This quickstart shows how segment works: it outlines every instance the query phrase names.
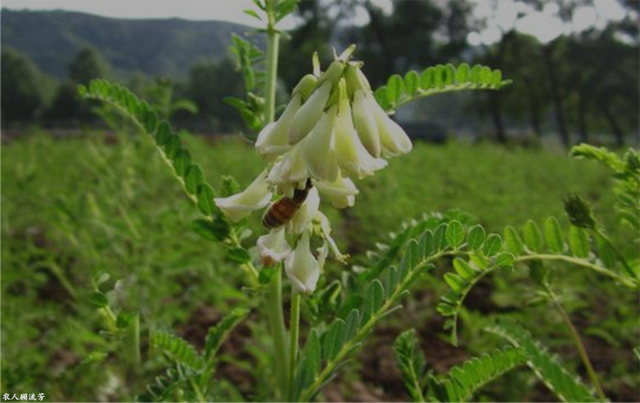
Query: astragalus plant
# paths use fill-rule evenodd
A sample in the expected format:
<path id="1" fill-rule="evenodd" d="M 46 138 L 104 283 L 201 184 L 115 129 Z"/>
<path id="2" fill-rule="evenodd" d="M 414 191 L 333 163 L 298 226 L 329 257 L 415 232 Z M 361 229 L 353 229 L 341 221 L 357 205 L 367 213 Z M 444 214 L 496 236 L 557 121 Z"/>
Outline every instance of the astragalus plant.
<path id="1" fill-rule="evenodd" d="M 543 235 L 533 222 L 524 227 L 524 244 L 514 229 L 505 230 L 505 237 L 487 233 L 481 225 L 469 229 L 459 221 L 434 214 L 407 223 L 386 245 L 381 242 L 369 266 L 350 277 L 348 288 L 340 278 L 321 280 L 325 263 L 332 259 L 348 271 L 351 261 L 332 237 L 331 222 L 320 209 L 322 199 L 327 208 L 345 209 L 355 205 L 358 193 L 358 181 L 386 167 L 391 157 L 399 157 L 413 149 L 410 138 L 389 115 L 410 101 L 435 94 L 468 89 L 497 90 L 508 84 L 498 71 L 483 66 L 441 65 L 390 77 L 386 85 L 373 92 L 353 46 L 336 55 L 323 72 L 316 55 L 310 55 L 311 73 L 301 78 L 279 118 L 275 119 L 275 94 L 280 33 L 275 24 L 296 7 L 293 0 L 254 1 L 258 8 L 248 12 L 266 21 L 267 48 L 265 54 L 239 37 L 234 37 L 234 50 L 245 78 L 247 99 L 229 99 L 256 133 L 255 150 L 264 158 L 264 168 L 243 191 L 227 177 L 221 190 L 215 191 L 167 121 L 160 121 L 156 112 L 124 87 L 99 79 L 79 91 L 84 97 L 106 101 L 131 118 L 141 131 L 149 135 L 186 193 L 204 217 L 192 222 L 193 229 L 205 238 L 225 246 L 228 258 L 246 272 L 246 289 L 265 301 L 261 312 L 268 322 L 272 341 L 274 401 L 313 401 L 341 368 L 358 351 L 378 320 L 399 308 L 413 280 L 435 267 L 433 263 L 444 257 L 453 258 L 455 272 L 444 275 L 452 290 L 437 308 L 447 318 L 455 344 L 458 316 L 466 293 L 486 272 L 529 264 L 542 274 L 544 261 L 561 261 L 592 269 L 632 289 L 638 290 L 637 270 L 616 254 L 603 233 L 596 234 L 610 253 L 607 259 L 593 258 L 585 228 L 572 227 L 567 248 L 558 222 L 551 218 L 544 228 L 549 250 L 543 250 Z M 469 398 L 480 386 L 516 366 L 527 363 L 561 399 L 594 399 L 593 392 L 546 354 L 531 335 L 514 324 L 493 324 L 488 327 L 515 345 L 464 364 L 445 379 L 424 372 L 424 362 L 415 351 L 415 337 L 406 332 L 396 343 L 403 378 L 414 400 L 459 400 Z M 210 401 L 221 398 L 214 377 L 218 349 L 226 336 L 249 312 L 239 307 L 209 331 L 202 353 L 171 332 L 150 329 L 150 345 L 170 358 L 175 365 L 149 386 L 142 400 Z M 313 309 L 301 310 L 315 315 L 310 329 L 300 329 L 301 302 L 304 298 Z M 255 240 L 245 226 L 250 219 L 261 219 L 264 229 Z M 284 317 L 283 289 L 290 289 L 288 329 Z M 554 295 L 544 274 L 535 277 L 549 296 Z M 299 334 L 307 341 L 299 349 Z"/>

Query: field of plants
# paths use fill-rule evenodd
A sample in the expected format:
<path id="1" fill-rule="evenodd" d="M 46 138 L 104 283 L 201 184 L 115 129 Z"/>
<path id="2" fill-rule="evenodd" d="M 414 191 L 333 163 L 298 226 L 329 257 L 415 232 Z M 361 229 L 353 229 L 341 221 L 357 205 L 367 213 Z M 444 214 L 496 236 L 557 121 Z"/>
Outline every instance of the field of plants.
<path id="1" fill-rule="evenodd" d="M 202 350 L 207 332 L 235 307 L 250 309 L 248 317 L 232 331 L 220 350 L 215 380 L 216 399 L 225 400 L 267 400 L 273 391 L 271 346 L 259 296 L 245 287 L 247 275 L 225 257 L 225 248 L 196 235 L 189 223 L 198 214 L 148 138 L 124 132 L 115 136 L 92 130 L 79 138 L 56 139 L 44 132 L 36 132 L 2 144 L 3 197 L 2 202 L 2 391 L 43 391 L 51 401 L 123 401 L 143 394 L 155 375 L 162 375 L 170 362 L 149 345 L 149 333 L 158 329 L 170 330 Z M 453 346 L 436 305 L 449 288 L 442 275 L 453 270 L 451 259 L 440 259 L 435 269 L 413 282 L 400 310 L 380 320 L 353 360 L 347 362 L 335 381 L 322 391 L 322 400 L 384 401 L 409 399 L 394 357 L 393 342 L 404 329 L 414 327 L 429 371 L 438 376 L 466 360 L 505 345 L 505 340 L 483 330 L 486 321 L 498 316 L 519 321 L 569 369 L 587 383 L 589 378 L 560 312 L 567 312 L 583 342 L 607 397 L 613 400 L 638 400 L 637 360 L 631 352 L 637 343 L 639 321 L 637 294 L 590 270 L 562 263 L 549 265 L 557 272 L 552 287 L 565 310 L 557 311 L 531 279 L 533 266 L 517 265 L 512 269 L 497 270 L 480 280 L 467 296 L 459 320 L 459 347 Z M 529 218 L 542 226 L 547 216 L 557 217 L 563 230 L 569 228 L 562 202 L 569 192 L 582 195 L 594 204 L 595 212 L 615 242 L 629 247 L 622 252 L 633 255 L 632 230 L 620 224 L 612 206 L 615 200 L 609 171 L 595 162 L 571 159 L 561 151 L 451 142 L 440 146 L 418 143 L 406 158 L 392 161 L 387 169 L 358 183 L 361 192 L 353 208 L 330 215 L 338 244 L 352 256 L 348 266 L 328 262 L 319 289 L 340 278 L 345 285 L 360 265 L 367 265 L 378 242 L 389 243 L 389 232 L 398 232 L 409 219 L 420 219 L 425 213 L 442 212 L 469 225 L 480 223 L 489 231 L 501 233 L 506 224 L 520 228 Z M 184 134 L 182 139 L 215 187 L 220 188 L 222 175 L 232 175 L 244 188 L 260 170 L 261 162 L 252 147 L 239 138 L 211 140 Z M 555 400 L 554 396 L 524 365 L 509 372 L 474 395 L 474 400 Z M 339 297 L 322 293 L 306 300 L 301 309 L 307 321 L 321 321 L 323 304 L 337 303 Z M 251 244 L 263 230 L 257 216 L 246 224 L 254 230 L 247 244 Z M 133 333 L 113 331 L 128 319 L 136 321 Z M 108 295 L 107 309 L 96 296 Z"/>

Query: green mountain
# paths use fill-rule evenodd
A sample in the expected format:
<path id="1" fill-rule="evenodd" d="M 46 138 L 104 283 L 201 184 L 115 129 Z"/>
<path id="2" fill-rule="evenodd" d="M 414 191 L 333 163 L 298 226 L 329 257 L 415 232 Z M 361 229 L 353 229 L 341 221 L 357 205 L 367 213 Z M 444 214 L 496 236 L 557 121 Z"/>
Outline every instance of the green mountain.
<path id="1" fill-rule="evenodd" d="M 203 60 L 216 60 L 229 54 L 231 33 L 242 34 L 252 29 L 243 25 L 219 21 L 191 21 L 179 19 L 145 20 L 114 19 L 81 13 L 62 11 L 45 11 L 11 10 L 3 8 L 1 12 L 1 44 L 19 51 L 27 56 L 44 72 L 59 78 L 67 77 L 69 64 L 83 47 L 93 47 L 106 59 L 117 74 L 126 77 L 138 72 L 150 75 L 177 78 L 183 77 L 194 63 Z"/>

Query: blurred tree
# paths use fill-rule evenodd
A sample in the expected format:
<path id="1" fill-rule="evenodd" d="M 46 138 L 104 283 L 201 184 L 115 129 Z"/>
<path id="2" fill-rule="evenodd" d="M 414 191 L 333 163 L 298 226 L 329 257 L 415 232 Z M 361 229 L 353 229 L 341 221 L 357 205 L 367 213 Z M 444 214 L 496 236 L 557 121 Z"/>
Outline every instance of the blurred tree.
<path id="1" fill-rule="evenodd" d="M 184 111 L 193 115 L 197 114 L 198 110 L 197 106 L 192 100 L 184 98 L 175 99 L 174 94 L 174 86 L 170 79 L 166 78 L 157 78 L 152 85 L 147 86 L 144 90 L 143 98 L 148 100 L 150 104 L 158 113 L 161 119 L 170 120 L 173 115 L 180 111 Z"/>
<path id="2" fill-rule="evenodd" d="M 83 48 L 76 56 L 69 66 L 69 78 L 76 84 L 80 84 L 87 85 L 91 79 L 105 77 L 108 69 L 107 64 L 97 51 L 91 48 Z"/>
<path id="3" fill-rule="evenodd" d="M 2 87 L 1 107 L 2 115 L 2 122 L 3 126 L 7 124 L 20 123 L 28 122 L 38 118 L 45 104 L 45 96 L 43 88 L 42 75 L 32 62 L 19 52 L 9 49 L 3 49 L 1 53 L 2 63 L 1 75 Z"/>
<path id="4" fill-rule="evenodd" d="M 201 62 L 191 68 L 184 92 L 181 96 L 185 96 L 195 102 L 198 111 L 197 118 L 206 125 L 201 130 L 216 130 L 224 132 L 229 132 L 242 127 L 242 121 L 236 110 L 231 106 L 224 102 L 224 97 L 231 96 L 243 96 L 243 80 L 241 74 L 235 70 L 235 65 L 228 57 L 217 62 Z M 184 112 L 176 114 L 178 118 L 185 117 Z"/>
<path id="5" fill-rule="evenodd" d="M 347 41 L 358 44 L 358 55 L 364 61 L 368 76 L 374 85 L 381 85 L 392 74 L 405 72 L 412 69 L 421 69 L 438 63 L 455 62 L 467 45 L 466 38 L 469 31 L 469 21 L 472 8 L 467 0 L 454 0 L 440 1 L 428 0 L 400 1 L 394 2 L 391 15 L 387 16 L 377 3 L 367 0 L 363 5 L 369 17 L 369 23 L 362 28 L 350 30 L 346 36 Z"/>
<path id="6" fill-rule="evenodd" d="M 332 56 L 332 40 L 338 31 L 340 22 L 352 14 L 358 2 L 342 1 L 307 0 L 299 2 L 296 14 L 301 20 L 298 26 L 284 37 L 281 47 L 281 61 L 286 59 L 287 63 L 280 63 L 280 69 L 281 77 L 288 89 L 292 89 L 303 75 L 309 73 L 311 69 L 311 55 L 317 51 L 322 61 L 330 60 Z"/>
<path id="7" fill-rule="evenodd" d="M 92 79 L 105 77 L 109 69 L 107 64 L 99 55 L 95 50 L 88 48 L 81 49 L 69 65 L 69 79 L 62 83 L 60 85 L 51 106 L 46 113 L 46 119 L 49 124 L 54 125 L 74 125 L 81 121 L 86 121 L 91 119 L 92 115 L 91 111 L 92 107 L 89 103 L 80 101 L 77 96 L 77 84 L 87 85 Z"/>

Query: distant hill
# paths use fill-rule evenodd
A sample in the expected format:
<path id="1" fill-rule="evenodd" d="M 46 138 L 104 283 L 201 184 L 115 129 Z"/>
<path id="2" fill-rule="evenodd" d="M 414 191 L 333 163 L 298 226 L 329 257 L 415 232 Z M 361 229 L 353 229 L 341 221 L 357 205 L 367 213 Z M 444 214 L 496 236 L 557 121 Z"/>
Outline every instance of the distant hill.
<path id="1" fill-rule="evenodd" d="M 242 34 L 252 29 L 243 25 L 219 21 L 191 21 L 179 19 L 149 20 L 135 20 L 107 18 L 83 13 L 60 11 L 47 11 L 11 10 L 2 8 L 1 39 L 2 47 L 11 47 L 26 55 L 44 72 L 59 78 L 67 77 L 69 64 L 81 48 L 89 46 L 97 49 L 109 63 L 116 74 L 127 77 L 137 72 L 153 75 L 179 78 L 185 76 L 192 65 L 202 59 L 215 60 L 229 54 L 230 37 L 233 32 Z"/>

